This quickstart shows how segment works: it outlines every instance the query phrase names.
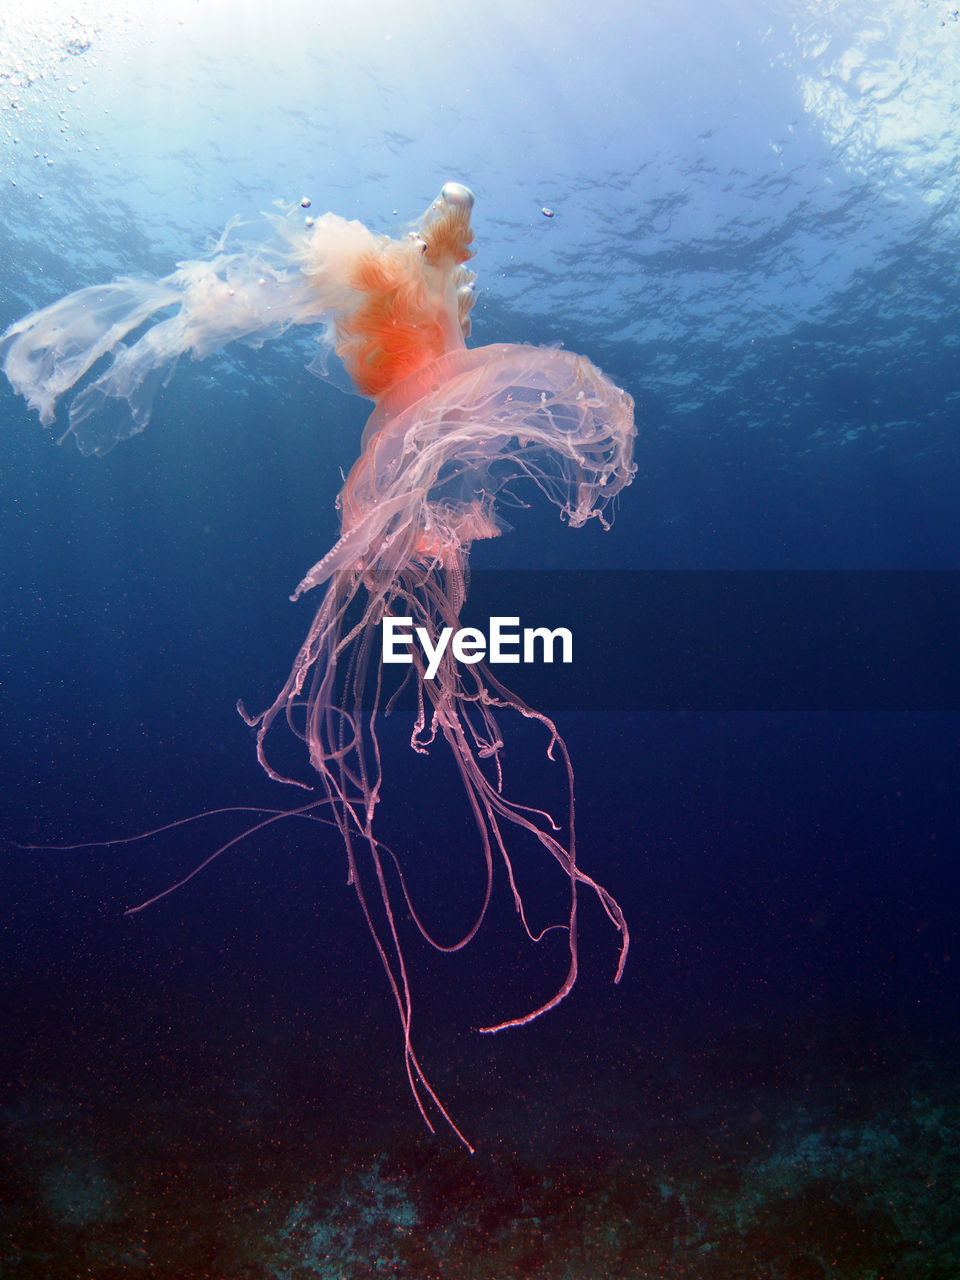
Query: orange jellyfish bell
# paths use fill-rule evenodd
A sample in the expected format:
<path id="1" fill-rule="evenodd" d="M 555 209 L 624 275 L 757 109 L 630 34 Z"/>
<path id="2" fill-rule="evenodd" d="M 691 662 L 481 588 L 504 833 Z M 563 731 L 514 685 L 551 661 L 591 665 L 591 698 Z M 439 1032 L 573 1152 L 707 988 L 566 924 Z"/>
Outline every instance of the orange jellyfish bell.
<path id="1" fill-rule="evenodd" d="M 476 277 L 462 265 L 472 256 L 473 231 L 469 220 L 475 197 L 465 185 L 447 182 L 410 237 L 397 241 L 381 235 L 355 261 L 347 283 L 359 296 L 354 306 L 336 317 L 336 350 L 359 392 L 376 399 L 444 354 L 463 348 L 470 329 L 469 315 L 474 299 L 472 284 Z"/>

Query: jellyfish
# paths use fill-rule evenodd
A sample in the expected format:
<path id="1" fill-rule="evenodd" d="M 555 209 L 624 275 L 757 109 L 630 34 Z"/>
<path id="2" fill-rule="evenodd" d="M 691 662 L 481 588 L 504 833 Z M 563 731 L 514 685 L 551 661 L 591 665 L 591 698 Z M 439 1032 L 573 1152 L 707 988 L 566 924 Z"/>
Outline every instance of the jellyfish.
<path id="1" fill-rule="evenodd" d="M 304 805 L 274 813 L 321 814 L 339 830 L 348 874 L 398 1012 L 406 1077 L 416 1106 L 431 1131 L 438 1120 L 473 1150 L 421 1066 L 413 1035 L 414 1002 L 405 951 L 412 931 L 440 952 L 460 952 L 477 935 L 486 916 L 497 871 L 505 875 L 520 925 L 533 943 L 560 928 L 565 935 L 565 970 L 550 995 L 478 1029 L 489 1034 L 527 1025 L 564 1001 L 578 978 L 578 896 L 593 893 L 620 937 L 615 982 L 621 979 L 629 945 L 628 925 L 617 900 L 580 865 L 575 841 L 573 763 L 555 721 L 514 694 L 484 661 L 462 661 L 439 637 L 457 632 L 468 590 L 470 547 L 503 532 L 502 505 L 525 487 L 543 495 L 573 528 L 595 519 L 608 528 L 612 502 L 633 479 L 634 402 L 586 358 L 558 347 L 500 344 L 468 348 L 475 277 L 470 270 L 473 196 L 466 186 L 450 181 L 409 234 L 393 239 L 331 213 L 304 219 L 297 208 L 273 217 L 269 240 L 254 249 L 230 248 L 230 227 L 213 253 L 155 281 L 128 278 L 80 290 L 11 325 L 0 340 L 4 373 L 45 425 L 52 425 L 61 396 L 82 384 L 70 403 L 66 432 L 84 453 L 102 454 L 149 423 L 154 397 L 182 353 L 199 359 L 235 340 L 257 346 L 295 326 L 310 326 L 320 346 L 311 367 L 322 374 L 339 359 L 357 392 L 375 401 L 354 463 L 339 494 L 340 537 L 301 579 L 291 599 L 319 589 L 322 599 L 285 684 L 263 712 L 237 708 L 255 734 L 258 759 L 271 779 L 308 792 Z M 409 748 L 424 755 L 444 743 L 454 761 L 483 862 L 485 887 L 471 923 L 453 943 L 437 939 L 415 909 L 393 832 L 383 833 L 378 813 L 386 759 L 380 745 L 380 723 L 398 700 L 384 679 L 383 624 L 401 622 L 428 643 L 409 646 L 403 684 L 414 689 Z M 517 715 L 543 731 L 546 755 L 562 770 L 566 812 L 559 817 L 505 790 L 501 723 Z M 538 932 L 530 923 L 515 871 L 511 836 L 534 840 L 556 863 L 567 887 L 561 922 Z M 269 743 L 284 725 L 304 746 L 303 777 L 275 765 Z M 130 910 L 143 910 L 179 884 Z"/>

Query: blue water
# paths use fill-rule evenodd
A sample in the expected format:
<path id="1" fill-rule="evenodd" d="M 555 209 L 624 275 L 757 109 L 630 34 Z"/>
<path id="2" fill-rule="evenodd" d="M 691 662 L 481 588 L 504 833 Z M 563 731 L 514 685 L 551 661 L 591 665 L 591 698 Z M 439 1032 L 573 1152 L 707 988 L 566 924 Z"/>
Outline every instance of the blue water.
<path id="1" fill-rule="evenodd" d="M 583 900 L 579 986 L 549 1019 L 496 1038 L 472 1030 L 544 999 L 563 974 L 563 945 L 526 946 L 501 883 L 485 931 L 465 957 L 427 955 L 410 939 L 419 1053 L 477 1156 L 425 1131 L 407 1092 L 397 1020 L 332 832 L 289 823 L 226 853 L 181 891 L 134 919 L 121 913 L 177 880 L 243 825 L 225 816 L 142 843 L 64 852 L 19 849 L 128 835 L 213 807 L 297 802 L 263 775 L 235 701 L 265 707 L 283 682 L 316 603 L 287 596 L 337 535 L 336 494 L 356 454 L 367 407 L 307 373 L 308 345 L 296 338 L 179 365 L 145 432 L 99 460 L 54 444 L 4 382 L 0 513 L 4 1029 L 1 1048 L 3 1274 L 71 1276 L 81 1256 L 95 1275 L 722 1275 L 781 1276 L 956 1275 L 960 1222 L 946 1190 L 957 1172 L 958 722 L 956 712 L 558 712 L 576 770 L 580 862 L 622 902 L 634 940 L 623 983 L 612 986 L 617 940 L 593 901 Z M 637 400 L 637 473 L 611 529 L 568 530 L 545 503 L 509 513 L 512 534 L 475 548 L 482 569 L 960 570 L 957 186 L 960 25 L 950 4 L 886 0 L 869 10 L 801 3 L 605 5 L 601 16 L 561 4 L 327 8 L 281 4 L 269 25 L 258 7 L 172 6 L 145 26 L 136 6 L 10 10 L 0 35 L 0 327 L 76 288 L 125 275 L 160 275 L 209 249 L 234 213 L 252 223 L 275 202 L 302 198 L 395 235 L 453 178 L 474 189 L 479 289 L 472 342 L 561 343 L 588 356 Z M 405 845 L 422 910 L 452 936 L 480 893 L 479 854 L 447 761 L 415 759 L 400 722 L 384 730 L 391 840 Z M 556 781 L 534 736 L 519 733 L 508 762 L 514 795 L 550 796 Z M 561 900 L 534 857 L 521 874 L 541 924 Z M 618 619 L 627 639 L 652 625 L 625 606 Z"/>

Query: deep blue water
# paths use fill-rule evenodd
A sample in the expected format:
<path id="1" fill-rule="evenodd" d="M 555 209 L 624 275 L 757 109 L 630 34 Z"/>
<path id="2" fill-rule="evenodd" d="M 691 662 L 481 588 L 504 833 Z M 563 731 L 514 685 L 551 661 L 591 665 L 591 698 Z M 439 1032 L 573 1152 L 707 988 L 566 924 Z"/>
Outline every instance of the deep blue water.
<path id="1" fill-rule="evenodd" d="M 542 1000 L 563 976 L 563 943 L 525 944 L 501 882 L 482 936 L 464 956 L 433 956 L 409 939 L 419 1050 L 430 1077 L 479 1152 L 477 1172 L 459 1173 L 460 1151 L 425 1132 L 406 1088 L 398 1023 L 333 831 L 290 821 L 229 851 L 177 893 L 132 919 L 122 912 L 177 880 L 244 825 L 226 814 L 141 842 L 62 852 L 20 847 L 111 840 L 221 806 L 298 803 L 263 775 L 235 701 L 267 706 L 284 680 L 316 603 L 287 596 L 337 535 L 336 495 L 357 451 L 366 405 L 311 377 L 296 341 L 180 364 L 147 431 L 100 460 L 54 444 L 4 383 L 0 574 L 2 679 L 3 1089 L 5 1203 L 26 1207 L 4 1219 L 11 1275 L 61 1275 L 83 1247 L 93 1274 L 325 1275 L 313 1236 L 286 1217 L 317 1188 L 390 1164 L 448 1208 L 417 1208 L 433 1249 L 458 1256 L 458 1218 L 520 1168 L 604 1168 L 648 1170 L 641 1201 L 711 1226 L 670 1226 L 675 1275 L 706 1275 L 722 1197 L 766 1159 L 805 1148 L 828 1218 L 838 1134 L 881 1135 L 922 1106 L 956 1115 L 958 842 L 957 711 L 558 711 L 575 769 L 580 863 L 622 903 L 634 940 L 623 982 L 613 987 L 617 939 L 594 901 L 583 895 L 579 985 L 563 1007 L 531 1027 L 488 1038 L 473 1029 Z M 567 79 L 557 69 L 577 46 L 576 17 L 543 64 L 536 41 L 515 40 L 489 128 L 472 97 L 455 119 L 424 105 L 457 82 L 458 53 L 431 91 L 424 67 L 357 57 L 350 66 L 375 88 L 346 136 L 328 118 L 310 161 L 294 156 L 312 127 L 276 87 L 265 96 L 245 155 L 241 118 L 206 97 L 213 67 L 239 105 L 242 56 L 196 41 L 176 63 L 207 124 L 174 118 L 168 141 L 156 137 L 168 48 L 102 43 L 65 53 L 60 30 L 47 65 L 4 88 L 9 129 L 0 154 L 0 326 L 76 287 L 125 273 L 160 274 L 207 248 L 234 211 L 254 219 L 272 196 L 300 197 L 393 232 L 453 176 L 475 187 L 480 292 L 473 341 L 557 342 L 588 355 L 637 400 L 637 473 L 611 529 L 568 530 L 544 503 L 510 513 L 511 534 L 475 548 L 480 569 L 959 570 L 955 118 L 935 111 L 954 102 L 956 34 L 947 6 L 890 4 L 863 24 L 800 5 L 738 6 L 686 28 L 650 16 L 594 33 Z M 481 893 L 478 850 L 449 761 L 414 757 L 401 715 L 383 729 L 388 838 L 404 848 L 419 909 L 452 936 Z M 941 1207 L 926 1244 L 891 1244 L 886 1274 L 948 1276 L 960 1223 Z M 519 728 L 506 758 L 511 794 L 537 804 L 558 790 L 539 737 Z M 795 1270 L 736 1235 L 745 1276 L 864 1275 L 865 1255 Z M 434 1264 L 399 1261 L 371 1236 L 336 1236 L 341 1264 L 426 1276 Z M 539 923 L 561 908 L 558 887 L 539 855 L 517 863 Z M 516 1248 L 502 1274 L 563 1275 L 555 1260 Z M 615 71 L 571 125 L 566 112 L 605 54 Z M 136 1252 L 139 1214 L 163 1201 L 171 1185 L 167 1227 Z M 108 73 L 134 65 L 147 77 L 139 117 Z M 519 100 L 530 105 L 530 142 L 498 132 L 500 113 Z M 955 1136 L 916 1156 L 918 1168 L 953 1168 Z M 848 116 L 815 110 L 811 85 L 846 98 Z M 612 1253 L 592 1274 L 655 1274 Z M 907 70 L 915 44 L 932 66 L 922 94 Z M 345 99 L 321 76 L 307 114 Z M 627 606 L 613 615 L 627 637 L 651 625 Z M 57 110 L 85 140 L 81 155 L 59 139 Z M 52 153 L 40 206 L 33 152 Z M 769 1229 L 791 1257 L 791 1217 Z M 625 1222 L 636 1210 L 609 1198 L 605 1211 Z M 493 1212 L 501 1231 L 513 1204 L 504 1192 Z M 463 41 L 486 25 L 467 11 Z"/>

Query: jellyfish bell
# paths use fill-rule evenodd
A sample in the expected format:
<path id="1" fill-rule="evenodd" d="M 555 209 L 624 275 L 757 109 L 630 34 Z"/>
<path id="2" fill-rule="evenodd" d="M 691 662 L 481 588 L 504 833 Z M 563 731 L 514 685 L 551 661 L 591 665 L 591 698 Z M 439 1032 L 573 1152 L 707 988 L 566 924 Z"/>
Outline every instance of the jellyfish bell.
<path id="1" fill-rule="evenodd" d="M 567 969 L 551 993 L 481 1029 L 489 1033 L 524 1025 L 556 1006 L 575 985 L 578 966 L 577 912 L 580 891 L 593 892 L 619 936 L 618 982 L 630 947 L 626 920 L 616 900 L 580 866 L 575 843 L 573 765 L 555 722 L 508 690 L 483 661 L 461 665 L 437 640 L 447 627 L 456 631 L 466 596 L 471 545 L 504 531 L 499 504 L 520 485 L 540 492 L 573 528 L 595 518 L 607 527 L 609 506 L 633 478 L 634 402 L 587 359 L 564 349 L 505 344 L 467 348 L 474 291 L 470 189 L 450 181 L 428 207 L 411 236 L 395 239 L 329 212 L 313 219 L 273 218 L 273 237 L 251 249 L 229 249 L 226 234 L 212 257 L 184 263 L 161 281 L 125 280 L 81 290 L 14 323 L 0 339 L 4 373 L 48 426 L 61 398 L 75 389 L 67 430 L 83 452 L 101 454 L 148 424 L 154 395 L 182 353 L 201 359 L 233 340 L 257 346 L 295 326 L 310 327 L 339 359 L 357 391 L 376 402 L 338 499 L 341 532 L 336 543 L 302 578 L 291 599 L 322 587 L 319 606 L 287 680 L 270 706 L 254 715 L 237 706 L 255 733 L 258 759 L 271 779 L 311 791 L 312 800 L 288 813 L 301 817 L 320 813 L 338 829 L 352 884 L 397 1007 L 409 1088 L 429 1128 L 438 1117 L 470 1148 L 421 1066 L 413 1042 L 413 999 L 405 957 L 406 935 L 395 910 L 402 903 L 421 938 L 440 952 L 459 951 L 482 926 L 498 864 L 506 877 L 520 924 L 533 943 L 563 931 Z M 484 868 L 484 888 L 474 921 L 454 944 L 437 942 L 415 911 L 396 832 L 381 833 L 381 773 L 387 767 L 378 736 L 385 693 L 375 637 L 384 618 L 408 618 L 439 655 L 428 676 L 422 656 L 410 655 L 417 702 L 408 740 L 419 754 L 444 741 L 459 774 Z M 539 725 L 564 778 L 566 813 L 561 820 L 505 790 L 500 719 L 513 714 Z M 511 835 L 531 839 L 556 861 L 567 883 L 567 917 L 544 930 L 532 930 L 514 872 Z M 272 763 L 267 739 L 284 724 L 303 743 L 309 769 L 295 778 Z M 128 347 L 123 340 L 171 307 Z M 141 910 L 189 879 L 196 871 L 133 910 Z M 101 415 L 110 402 L 127 414 Z"/>
<path id="2" fill-rule="evenodd" d="M 473 207 L 475 200 L 473 192 L 466 186 L 457 182 L 448 182 L 442 187 L 438 200 L 451 207 L 465 208 L 469 212 Z"/>

